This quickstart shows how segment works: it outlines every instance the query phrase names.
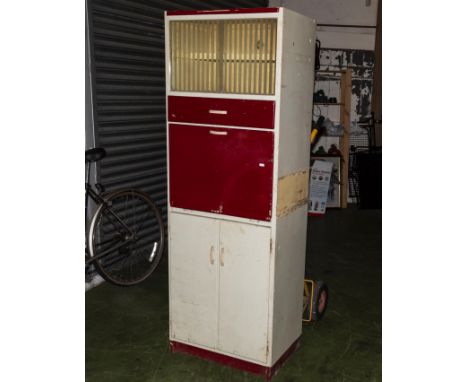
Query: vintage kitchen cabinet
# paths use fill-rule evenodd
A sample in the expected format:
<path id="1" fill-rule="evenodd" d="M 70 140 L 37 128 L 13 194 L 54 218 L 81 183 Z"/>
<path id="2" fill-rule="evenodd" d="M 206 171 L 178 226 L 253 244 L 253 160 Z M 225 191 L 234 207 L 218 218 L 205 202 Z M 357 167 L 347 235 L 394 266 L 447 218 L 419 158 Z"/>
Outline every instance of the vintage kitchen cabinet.
<path id="1" fill-rule="evenodd" d="M 173 351 L 182 351 L 250 371 L 271 378 L 285 360 L 297 347 L 301 332 L 302 298 L 305 258 L 309 164 L 309 139 L 312 116 L 315 40 L 315 21 L 283 8 L 254 8 L 213 11 L 170 11 L 165 14 L 167 110 L 170 342 Z"/>

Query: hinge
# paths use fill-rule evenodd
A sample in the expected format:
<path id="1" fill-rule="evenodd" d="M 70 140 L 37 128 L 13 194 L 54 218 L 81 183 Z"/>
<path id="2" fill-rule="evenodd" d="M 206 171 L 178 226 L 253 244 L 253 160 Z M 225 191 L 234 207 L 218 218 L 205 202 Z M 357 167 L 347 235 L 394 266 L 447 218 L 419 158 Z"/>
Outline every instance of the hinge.
<path id="1" fill-rule="evenodd" d="M 272 239 L 270 239 L 270 255 L 272 252 Z"/>

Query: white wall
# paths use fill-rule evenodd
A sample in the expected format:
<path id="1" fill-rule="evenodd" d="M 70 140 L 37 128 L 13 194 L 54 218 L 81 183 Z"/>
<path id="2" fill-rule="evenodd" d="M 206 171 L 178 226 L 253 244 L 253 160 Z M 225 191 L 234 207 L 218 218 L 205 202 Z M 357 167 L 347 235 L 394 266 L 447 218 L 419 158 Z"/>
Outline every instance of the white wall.
<path id="1" fill-rule="evenodd" d="M 282 6 L 315 19 L 319 24 L 355 25 L 364 26 L 376 26 L 377 20 L 378 0 L 269 0 L 269 6 Z M 317 37 L 324 48 L 367 50 L 374 50 L 375 42 L 375 28 L 359 28 L 319 26 L 317 29 Z"/>

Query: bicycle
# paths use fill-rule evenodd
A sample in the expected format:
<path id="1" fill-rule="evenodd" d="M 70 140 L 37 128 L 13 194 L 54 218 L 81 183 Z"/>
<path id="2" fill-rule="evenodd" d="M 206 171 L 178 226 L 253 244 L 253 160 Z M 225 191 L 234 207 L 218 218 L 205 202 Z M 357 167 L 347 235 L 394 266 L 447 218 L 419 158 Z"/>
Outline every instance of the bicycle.
<path id="1" fill-rule="evenodd" d="M 150 276 L 160 262 L 164 248 L 166 234 L 161 211 L 146 193 L 135 189 L 124 189 L 111 192 L 106 194 L 102 185 L 97 184 L 93 187 L 89 182 L 91 163 L 101 161 L 106 155 L 106 151 L 102 148 L 94 148 L 85 151 L 85 162 L 87 166 L 85 189 L 85 212 L 87 216 L 89 197 L 97 204 L 97 208 L 86 231 L 85 258 L 85 266 L 95 264 L 98 272 L 104 279 L 116 285 L 123 286 L 130 286 L 141 282 Z"/>

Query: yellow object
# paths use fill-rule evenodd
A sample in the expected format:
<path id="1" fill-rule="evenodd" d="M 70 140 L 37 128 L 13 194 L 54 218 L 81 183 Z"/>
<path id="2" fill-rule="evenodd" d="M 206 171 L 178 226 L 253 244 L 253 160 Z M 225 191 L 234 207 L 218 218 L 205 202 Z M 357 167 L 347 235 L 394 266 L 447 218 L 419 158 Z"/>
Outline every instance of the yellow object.
<path id="1" fill-rule="evenodd" d="M 318 129 L 314 129 L 316 128 L 312 129 L 310 136 L 310 143 L 314 143 L 313 142 L 315 139 L 318 133 Z"/>
<path id="2" fill-rule="evenodd" d="M 309 308 L 309 311 L 308 318 L 303 317 L 302 321 L 307 322 L 311 322 L 312 320 L 312 311 L 314 284 L 315 284 L 313 280 L 304 279 L 304 283 L 303 302 L 303 315 L 307 308 Z"/>

